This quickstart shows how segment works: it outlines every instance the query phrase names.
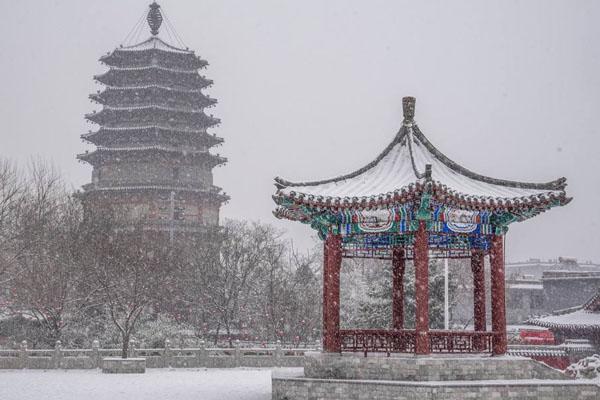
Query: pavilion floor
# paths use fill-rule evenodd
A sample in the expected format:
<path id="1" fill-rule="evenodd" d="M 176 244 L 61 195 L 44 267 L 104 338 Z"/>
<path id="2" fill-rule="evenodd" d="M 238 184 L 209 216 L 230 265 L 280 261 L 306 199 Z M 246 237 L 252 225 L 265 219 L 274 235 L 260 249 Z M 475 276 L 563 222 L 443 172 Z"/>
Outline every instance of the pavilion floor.
<path id="1" fill-rule="evenodd" d="M 539 398 L 548 399 L 597 399 L 600 394 L 600 384 L 570 379 L 560 371 L 524 357 L 465 354 L 455 355 L 441 354 L 422 356 L 411 354 L 374 354 L 367 357 L 353 353 L 308 353 L 305 358 L 304 373 L 284 376 L 273 373 L 273 400 L 329 399 L 333 400 L 352 399 L 427 399 L 500 398 L 523 399 Z"/>

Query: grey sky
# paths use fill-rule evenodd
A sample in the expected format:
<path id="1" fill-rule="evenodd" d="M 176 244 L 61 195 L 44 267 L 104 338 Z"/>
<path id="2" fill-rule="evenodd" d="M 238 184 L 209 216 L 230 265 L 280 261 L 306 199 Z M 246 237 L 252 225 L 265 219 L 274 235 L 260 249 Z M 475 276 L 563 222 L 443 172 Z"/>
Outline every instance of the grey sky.
<path id="1" fill-rule="evenodd" d="M 568 256 L 600 261 L 600 202 L 598 108 L 600 104 L 600 1 L 583 1 L 287 1 L 165 0 L 160 3 L 186 44 L 211 63 L 204 73 L 216 83 L 207 91 L 220 102 L 210 112 L 223 120 L 215 132 L 227 141 L 216 151 L 229 158 L 229 164 L 215 170 L 215 182 L 233 197 L 222 210 L 223 217 L 260 219 L 286 229 L 299 247 L 309 246 L 312 230 L 289 221 L 277 221 L 271 214 L 274 175 L 294 180 L 324 178 L 357 169 L 370 161 L 390 142 L 401 123 L 401 96 L 417 96 L 416 119 L 427 137 L 449 157 L 475 171 L 496 177 L 529 181 L 548 181 L 565 175 L 569 181 L 568 194 L 576 198 L 569 206 L 551 211 L 525 223 L 513 225 L 508 236 L 507 259 Z M 0 28 L 0 85 L 3 94 L 0 103 L 0 155 L 22 161 L 35 154 L 54 160 L 75 188 L 90 180 L 91 168 L 76 161 L 74 155 L 87 149 L 78 136 L 95 127 L 82 119 L 84 114 L 98 108 L 86 98 L 98 89 L 91 76 L 104 71 L 97 58 L 120 44 L 145 9 L 150 0 L 49 0 L 0 0 L 4 16 Z"/>

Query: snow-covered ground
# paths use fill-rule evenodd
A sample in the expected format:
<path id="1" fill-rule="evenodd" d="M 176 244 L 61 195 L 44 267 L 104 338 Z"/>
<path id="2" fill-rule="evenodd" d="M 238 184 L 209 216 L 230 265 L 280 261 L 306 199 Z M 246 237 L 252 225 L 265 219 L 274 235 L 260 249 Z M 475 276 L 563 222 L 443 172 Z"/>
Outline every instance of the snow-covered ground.
<path id="1" fill-rule="evenodd" d="M 0 399 L 5 400 L 175 400 L 267 400 L 271 398 L 271 369 L 148 369 L 145 374 L 118 375 L 103 374 L 98 370 L 50 370 L 46 371 L 24 370 L 0 370 Z"/>

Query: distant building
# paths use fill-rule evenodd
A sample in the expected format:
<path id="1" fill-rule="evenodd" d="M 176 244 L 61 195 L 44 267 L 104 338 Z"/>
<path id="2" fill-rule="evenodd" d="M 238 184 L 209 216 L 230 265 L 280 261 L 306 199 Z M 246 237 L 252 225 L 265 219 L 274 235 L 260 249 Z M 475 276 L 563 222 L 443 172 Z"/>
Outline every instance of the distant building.
<path id="1" fill-rule="evenodd" d="M 87 120 L 99 125 L 98 130 L 82 135 L 82 139 L 96 146 L 96 150 L 78 155 L 78 159 L 93 166 L 92 182 L 84 186 L 81 196 L 86 207 L 111 207 L 124 222 L 141 221 L 146 229 L 168 231 L 172 234 L 179 232 L 207 232 L 218 225 L 220 207 L 228 198 L 213 182 L 212 168 L 225 163 L 226 159 L 208 151 L 214 146 L 222 143 L 222 139 L 207 131 L 221 122 L 204 110 L 217 102 L 201 91 L 212 85 L 212 81 L 199 74 L 208 64 L 191 50 L 169 44 L 158 36 L 163 17 L 160 7 L 155 1 L 150 7 L 147 17 L 152 36 L 138 44 L 120 47 L 100 58 L 101 63 L 109 67 L 108 71 L 93 78 L 104 86 L 103 90 L 91 95 L 89 99 L 103 106 L 101 111 L 85 115 Z"/>
<path id="2" fill-rule="evenodd" d="M 506 300 L 507 322 L 512 325 L 523 323 L 532 317 L 547 314 L 557 310 L 573 307 L 582 304 L 593 295 L 600 286 L 600 265 L 589 262 L 581 263 L 573 258 L 559 258 L 555 260 L 542 261 L 538 259 L 525 262 L 506 263 Z M 472 323 L 471 310 L 473 299 L 470 279 L 461 283 L 460 301 L 452 307 L 452 322 L 461 325 Z M 489 266 L 486 264 L 486 274 L 488 274 Z"/>
<path id="3" fill-rule="evenodd" d="M 537 260 L 530 260 L 526 262 L 507 264 L 506 269 L 508 278 L 506 295 L 507 305 L 507 318 L 510 323 L 520 323 L 534 316 L 545 314 L 558 310 L 576 306 L 582 304 L 600 289 L 600 265 L 591 263 L 578 263 L 576 259 L 570 258 L 560 258 L 556 260 L 543 261 Z"/>
<path id="4" fill-rule="evenodd" d="M 548 328 L 552 331 L 558 342 L 561 343 L 568 339 L 586 339 L 596 345 L 596 349 L 600 344 L 600 287 L 596 292 L 588 298 L 586 302 L 579 306 L 557 311 L 551 315 L 537 318 L 532 318 L 528 322 L 532 324 Z"/>
<path id="5" fill-rule="evenodd" d="M 589 261 L 581 262 L 574 258 L 559 257 L 558 259 L 543 260 L 532 258 L 523 262 L 506 263 L 506 275 L 508 279 L 523 277 L 521 278 L 541 279 L 543 272 L 546 271 L 558 270 L 563 271 L 573 271 L 577 272 L 586 271 L 596 271 L 600 272 L 600 264 L 596 264 Z"/>
<path id="6" fill-rule="evenodd" d="M 556 345 L 550 346 L 514 346 L 508 354 L 531 357 L 544 362 L 554 367 L 563 369 L 567 366 L 581 359 L 598 353 L 600 349 L 600 287 L 584 304 L 574 307 L 556 311 L 549 315 L 528 320 L 529 324 L 548 329 L 552 332 Z"/>

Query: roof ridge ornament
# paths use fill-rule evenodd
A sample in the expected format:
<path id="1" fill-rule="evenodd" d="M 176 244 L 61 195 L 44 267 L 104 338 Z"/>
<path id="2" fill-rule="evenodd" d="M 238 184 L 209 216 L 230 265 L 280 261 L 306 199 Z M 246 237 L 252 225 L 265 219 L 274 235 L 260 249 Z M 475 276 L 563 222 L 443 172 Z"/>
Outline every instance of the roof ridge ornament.
<path id="1" fill-rule="evenodd" d="M 402 98 L 402 102 L 403 108 L 404 122 L 407 123 L 411 123 L 414 121 L 415 109 L 416 97 L 407 96 Z"/>
<path id="2" fill-rule="evenodd" d="M 147 21 L 151 31 L 151 34 L 155 36 L 158 35 L 160 26 L 161 26 L 163 19 L 162 14 L 160 10 L 160 5 L 155 1 L 149 5 L 149 10 L 147 16 Z"/>

